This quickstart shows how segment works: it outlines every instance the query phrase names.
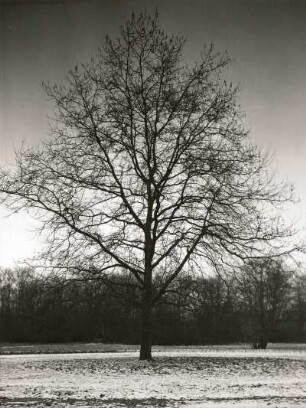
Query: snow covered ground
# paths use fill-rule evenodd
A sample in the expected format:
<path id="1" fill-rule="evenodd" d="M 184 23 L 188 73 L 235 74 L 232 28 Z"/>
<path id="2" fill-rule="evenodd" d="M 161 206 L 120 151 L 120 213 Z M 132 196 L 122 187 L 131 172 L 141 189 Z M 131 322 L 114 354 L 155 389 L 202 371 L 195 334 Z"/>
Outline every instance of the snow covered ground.
<path id="1" fill-rule="evenodd" d="M 305 346 L 280 346 L 264 350 L 253 350 L 246 346 L 192 347 L 158 347 L 154 349 L 154 361 L 150 363 L 138 361 L 138 354 L 134 347 L 119 348 L 119 352 L 90 353 L 5 355 L 0 355 L 0 405 L 4 407 L 72 407 L 166 407 L 211 408 L 283 408 L 306 407 L 306 353 Z"/>

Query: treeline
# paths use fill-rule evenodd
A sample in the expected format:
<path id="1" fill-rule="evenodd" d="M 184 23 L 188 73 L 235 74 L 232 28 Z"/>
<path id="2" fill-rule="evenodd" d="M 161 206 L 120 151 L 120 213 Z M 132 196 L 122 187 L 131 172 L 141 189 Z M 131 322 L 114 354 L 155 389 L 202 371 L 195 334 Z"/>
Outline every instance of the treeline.
<path id="1" fill-rule="evenodd" d="M 246 341 L 253 343 L 254 347 L 265 347 L 266 343 L 272 341 L 287 341 L 306 342 L 305 322 L 306 318 L 306 276 L 297 276 L 287 271 L 279 261 L 258 261 L 249 263 L 243 268 L 228 276 L 198 277 L 185 276 L 175 282 L 171 289 L 155 307 L 153 315 L 153 344 L 213 344 Z M 38 276 L 29 269 L 6 269 L 0 271 L 0 341 L 19 342 L 55 342 L 92 341 L 134 343 L 139 343 L 141 323 L 140 308 L 141 292 L 133 283 L 132 277 L 125 275 L 114 275 L 110 277 L 111 284 L 98 280 L 68 280 L 60 277 L 49 279 Z"/>

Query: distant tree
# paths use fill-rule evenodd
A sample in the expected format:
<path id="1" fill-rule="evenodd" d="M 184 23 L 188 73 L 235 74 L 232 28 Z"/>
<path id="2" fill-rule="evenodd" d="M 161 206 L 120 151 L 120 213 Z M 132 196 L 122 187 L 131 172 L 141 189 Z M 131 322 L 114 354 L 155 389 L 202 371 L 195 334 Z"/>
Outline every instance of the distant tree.
<path id="1" fill-rule="evenodd" d="M 292 289 L 292 308 L 291 312 L 293 312 L 293 316 L 297 323 L 297 339 L 301 340 L 305 331 L 304 327 L 306 320 L 306 274 L 302 274 L 295 277 Z"/>
<path id="2" fill-rule="evenodd" d="M 197 319 L 197 325 L 200 336 L 200 341 L 214 343 L 226 342 L 236 338 L 239 339 L 239 328 L 235 319 L 235 303 L 234 288 L 231 281 L 233 279 L 225 279 L 217 276 L 206 278 L 200 277 L 197 281 L 197 285 L 195 286 L 193 303 L 195 304 L 195 308 L 194 312 Z"/>
<path id="3" fill-rule="evenodd" d="M 0 338 L 5 341 L 5 335 L 11 332 L 13 328 L 13 317 L 14 313 L 15 293 L 14 287 L 15 283 L 15 278 L 14 274 L 12 270 L 8 268 L 3 268 L 5 269 L 0 269 Z"/>
<path id="4" fill-rule="evenodd" d="M 287 309 L 290 301 L 290 281 L 292 277 L 292 273 L 286 268 L 280 259 L 259 258 L 247 261 L 237 277 L 238 281 L 238 285 L 237 289 L 243 304 L 247 336 L 251 342 L 254 348 L 266 348 L 268 343 L 275 336 L 277 323 L 281 316 L 282 312 Z"/>
<path id="5" fill-rule="evenodd" d="M 106 280 L 115 272 L 132 274 L 133 279 L 124 284 L 136 287 L 141 295 L 142 329 L 140 359 L 151 359 L 152 311 L 154 306 L 171 288 L 178 276 L 187 269 L 196 272 L 229 260 L 230 255 L 241 259 L 251 255 L 280 250 L 274 238 L 286 237 L 289 232 L 272 219 L 268 207 L 287 200 L 291 194 L 281 186 L 276 185 L 268 175 L 267 158 L 251 143 L 242 127 L 236 100 L 238 91 L 222 79 L 222 72 L 229 62 L 229 57 L 215 52 L 212 46 L 204 50 L 198 62 L 192 67 L 184 65 L 182 55 L 185 40 L 177 36 L 169 36 L 159 28 L 157 15 L 151 17 L 145 13 L 137 17 L 133 15 L 120 30 L 120 37 L 112 41 L 108 36 L 96 59 L 70 71 L 66 86 L 44 85 L 46 93 L 55 104 L 56 113 L 51 136 L 39 149 L 22 149 L 17 155 L 16 170 L 2 173 L 0 187 L 4 203 L 15 210 L 34 209 L 43 223 L 42 229 L 50 232 L 47 251 L 43 263 L 58 272 L 65 271 L 80 278 L 97 277 Z"/>

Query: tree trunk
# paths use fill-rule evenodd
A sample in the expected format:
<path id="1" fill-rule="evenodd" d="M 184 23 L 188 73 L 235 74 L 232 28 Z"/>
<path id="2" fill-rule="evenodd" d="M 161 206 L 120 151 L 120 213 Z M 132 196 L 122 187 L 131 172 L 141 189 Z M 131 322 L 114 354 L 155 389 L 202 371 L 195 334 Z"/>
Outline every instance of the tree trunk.
<path id="1" fill-rule="evenodd" d="M 148 360 L 148 361 L 152 360 L 151 348 L 152 344 L 152 272 L 150 267 L 145 275 L 144 284 L 144 289 L 142 303 L 142 332 L 140 354 L 140 360 Z"/>
<path id="2" fill-rule="evenodd" d="M 140 353 L 140 360 L 148 360 L 148 361 L 152 360 L 151 348 L 152 346 L 152 321 L 151 310 L 152 312 L 151 305 L 151 300 L 145 293 L 143 301 L 142 320 L 142 333 Z"/>
<path id="3" fill-rule="evenodd" d="M 152 214 L 152 200 L 149 204 L 146 224 L 147 226 L 145 233 L 145 264 L 144 283 L 143 287 L 142 310 L 142 333 L 140 353 L 140 360 L 152 360 L 151 348 L 152 346 L 152 278 L 152 261 L 154 253 L 154 246 L 151 237 L 150 229 L 151 224 Z M 151 197 L 151 192 L 150 185 L 148 185 L 148 196 Z"/>

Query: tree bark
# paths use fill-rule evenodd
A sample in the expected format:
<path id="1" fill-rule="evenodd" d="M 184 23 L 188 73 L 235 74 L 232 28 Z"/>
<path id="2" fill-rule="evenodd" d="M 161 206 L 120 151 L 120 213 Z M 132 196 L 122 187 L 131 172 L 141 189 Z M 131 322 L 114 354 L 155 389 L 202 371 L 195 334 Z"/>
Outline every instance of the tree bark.
<path id="1" fill-rule="evenodd" d="M 152 360 L 151 348 L 152 346 L 152 269 L 151 265 L 152 255 L 152 247 L 150 244 L 150 239 L 147 239 L 146 250 L 146 270 L 144 278 L 143 294 L 142 305 L 142 332 L 140 354 L 140 360 Z"/>
<path id="2" fill-rule="evenodd" d="M 145 237 L 145 246 L 144 250 L 145 258 L 145 270 L 143 286 L 142 313 L 142 332 L 140 354 L 140 360 L 152 360 L 152 355 L 151 351 L 152 345 L 152 275 L 153 277 L 152 263 L 154 252 L 154 245 L 151 236 L 152 214 L 153 208 L 153 204 L 151 187 L 150 183 L 147 184 L 148 200 L 148 209 L 146 222 Z"/>
<path id="3" fill-rule="evenodd" d="M 144 293 L 142 315 L 142 333 L 141 342 L 140 355 L 139 359 L 142 360 L 148 360 L 148 361 L 152 360 L 152 355 L 151 351 L 152 345 L 152 310 L 151 301 L 149 293 Z"/>

